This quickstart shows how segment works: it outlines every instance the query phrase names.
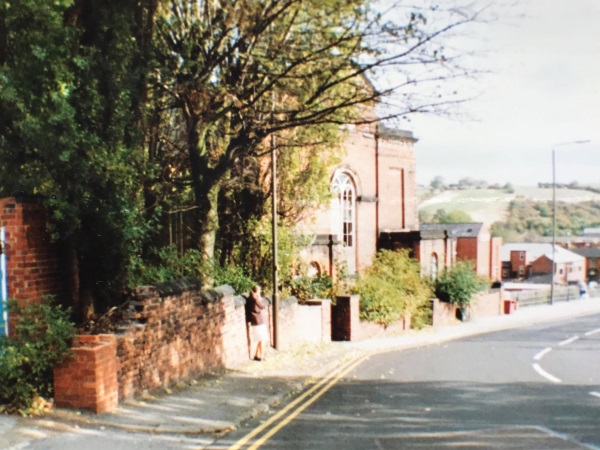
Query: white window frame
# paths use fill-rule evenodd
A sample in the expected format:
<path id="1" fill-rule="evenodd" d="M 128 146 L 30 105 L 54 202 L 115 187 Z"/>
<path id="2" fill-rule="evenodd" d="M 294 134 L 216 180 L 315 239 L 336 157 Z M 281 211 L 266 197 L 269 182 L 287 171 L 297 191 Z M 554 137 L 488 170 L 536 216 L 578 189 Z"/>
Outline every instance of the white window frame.
<path id="1" fill-rule="evenodd" d="M 334 211 L 337 216 L 334 220 L 335 231 L 334 232 L 347 248 L 356 246 L 356 189 L 352 177 L 347 173 L 343 171 L 338 171 L 334 176 L 332 183 L 332 190 L 334 194 L 334 198 L 335 206 Z"/>

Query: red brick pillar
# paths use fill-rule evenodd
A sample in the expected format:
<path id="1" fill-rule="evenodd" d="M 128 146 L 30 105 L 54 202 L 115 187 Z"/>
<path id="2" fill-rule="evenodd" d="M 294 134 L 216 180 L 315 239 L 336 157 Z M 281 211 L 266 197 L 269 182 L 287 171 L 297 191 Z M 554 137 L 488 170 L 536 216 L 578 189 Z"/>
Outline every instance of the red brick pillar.
<path id="1" fill-rule="evenodd" d="M 58 406 L 91 410 L 97 413 L 109 412 L 118 405 L 117 356 L 117 340 L 115 335 L 97 335 L 95 336 L 77 336 L 74 341 L 72 350 L 76 355 L 54 369 L 55 404 Z"/>
<path id="2" fill-rule="evenodd" d="M 38 302 L 44 294 L 62 296 L 65 291 L 65 278 L 57 256 L 56 246 L 50 241 L 50 237 L 47 232 L 47 221 L 45 210 L 38 202 L 17 200 L 16 198 L 2 198 L 0 202 L 0 227 L 6 227 L 7 289 L 9 298 L 18 299 L 23 305 L 33 302 Z"/>
<path id="3" fill-rule="evenodd" d="M 332 306 L 331 324 L 332 328 L 332 340 L 337 341 L 353 341 L 359 339 L 360 333 L 359 306 L 359 295 L 352 295 L 350 296 L 338 296 L 336 299 L 336 304 Z"/>

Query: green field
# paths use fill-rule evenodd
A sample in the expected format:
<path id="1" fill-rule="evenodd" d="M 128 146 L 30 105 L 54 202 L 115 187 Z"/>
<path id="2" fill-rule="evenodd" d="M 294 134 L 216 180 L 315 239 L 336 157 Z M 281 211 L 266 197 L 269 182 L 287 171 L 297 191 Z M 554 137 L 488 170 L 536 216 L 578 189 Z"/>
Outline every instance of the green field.
<path id="1" fill-rule="evenodd" d="M 491 223 L 501 220 L 505 217 L 509 203 L 515 199 L 547 202 L 552 200 L 552 189 L 526 186 L 522 187 L 516 186 L 513 194 L 502 190 L 485 189 L 448 190 L 420 202 L 418 211 L 433 214 L 440 209 L 450 212 L 456 210 L 465 212 L 477 222 Z M 600 195 L 585 190 L 565 189 L 560 188 L 556 192 L 557 201 L 573 203 L 596 200 L 600 202 Z"/>

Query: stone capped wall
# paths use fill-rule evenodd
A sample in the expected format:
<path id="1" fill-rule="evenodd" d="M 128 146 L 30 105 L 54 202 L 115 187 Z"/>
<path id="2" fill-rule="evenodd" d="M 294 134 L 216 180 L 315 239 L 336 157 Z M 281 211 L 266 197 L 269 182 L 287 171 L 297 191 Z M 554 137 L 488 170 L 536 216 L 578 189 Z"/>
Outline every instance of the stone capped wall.
<path id="1" fill-rule="evenodd" d="M 131 324 L 118 335 L 118 362 L 119 398 L 124 399 L 133 397 L 154 389 L 169 386 L 194 375 L 226 367 L 232 368 L 249 359 L 248 342 L 243 299 L 234 297 L 232 289 L 226 285 L 206 292 L 195 289 L 162 286 L 138 288 L 132 295 L 129 317 Z"/>
<path id="2" fill-rule="evenodd" d="M 282 302 L 279 309 L 278 324 L 280 329 L 278 346 L 280 350 L 286 350 L 303 343 L 308 343 L 327 342 L 331 341 L 331 300 L 310 300 L 302 304 L 298 303 L 297 298 L 291 298 Z M 272 309 L 269 307 L 270 321 L 272 331 Z"/>
<path id="3" fill-rule="evenodd" d="M 115 407 L 119 401 L 142 395 L 155 389 L 171 386 L 179 382 L 214 370 L 237 367 L 250 359 L 250 338 L 246 321 L 244 297 L 234 295 L 229 285 L 202 292 L 193 280 L 182 280 L 156 287 L 143 287 L 133 291 L 127 315 L 128 323 L 122 325 L 117 335 L 79 336 L 74 343 L 74 357 L 55 369 L 55 395 L 59 406 L 87 409 L 97 412 L 105 412 Z M 330 341 L 331 337 L 331 308 L 328 300 L 316 300 L 299 305 L 295 298 L 281 303 L 279 318 L 282 339 L 281 348 L 285 350 L 306 342 Z"/>

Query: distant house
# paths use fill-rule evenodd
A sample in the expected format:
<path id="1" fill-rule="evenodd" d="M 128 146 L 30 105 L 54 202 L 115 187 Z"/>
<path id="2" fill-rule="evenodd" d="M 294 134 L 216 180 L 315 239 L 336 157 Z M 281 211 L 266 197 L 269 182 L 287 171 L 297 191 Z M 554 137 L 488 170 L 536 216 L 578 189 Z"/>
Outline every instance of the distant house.
<path id="1" fill-rule="evenodd" d="M 571 251 L 585 258 L 585 273 L 588 281 L 600 281 L 600 248 L 596 247 L 583 247 L 581 248 L 572 248 Z"/>
<path id="2" fill-rule="evenodd" d="M 502 245 L 501 256 L 503 267 L 503 279 L 539 279 L 548 283 L 552 278 L 555 283 L 564 284 L 577 282 L 586 278 L 585 269 L 585 258 L 573 252 L 556 245 L 554 252 L 551 244 L 542 243 L 509 243 Z M 555 270 L 553 275 L 553 268 L 555 264 Z"/>

